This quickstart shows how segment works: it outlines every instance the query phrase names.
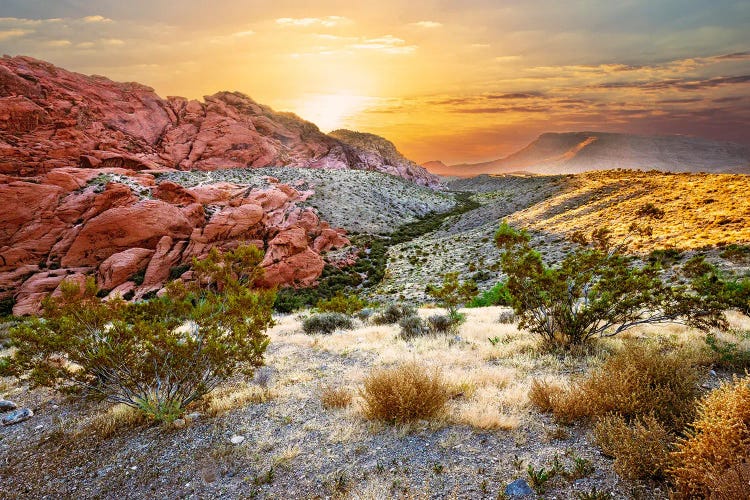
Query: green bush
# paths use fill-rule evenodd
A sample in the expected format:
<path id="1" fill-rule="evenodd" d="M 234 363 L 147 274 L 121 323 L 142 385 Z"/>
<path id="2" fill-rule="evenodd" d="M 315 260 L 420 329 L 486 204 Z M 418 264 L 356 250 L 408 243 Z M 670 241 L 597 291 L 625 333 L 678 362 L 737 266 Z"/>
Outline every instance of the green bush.
<path id="1" fill-rule="evenodd" d="M 263 271 L 259 266 L 264 254 L 255 247 L 250 245 L 222 254 L 214 249 L 205 260 L 192 262 L 196 278 L 192 283 L 171 282 L 164 297 L 131 303 L 120 300 L 102 301 L 96 297 L 97 289 L 92 277 L 82 288 L 78 284 L 64 282 L 61 286 L 62 296 L 46 298 L 43 303 L 44 317 L 28 319 L 12 331 L 12 342 L 17 348 L 13 356 L 14 370 L 28 372 L 33 382 L 63 390 L 79 390 L 139 409 L 158 421 L 171 421 L 183 413 L 187 405 L 209 392 L 218 384 L 238 372 L 249 376 L 263 361 L 263 354 L 269 341 L 264 332 L 272 324 L 271 309 L 274 299 L 273 291 L 253 289 L 253 285 Z"/>
<path id="2" fill-rule="evenodd" d="M 714 293 L 703 293 L 693 286 L 669 285 L 662 280 L 660 266 L 657 262 L 639 267 L 632 267 L 629 260 L 612 249 L 605 251 L 600 248 L 581 248 L 569 254 L 555 267 L 548 267 L 543 261 L 540 254 L 529 246 L 529 234 L 517 231 L 504 222 L 495 235 L 496 244 L 503 250 L 501 263 L 504 271 L 508 276 L 507 286 L 512 299 L 512 305 L 519 318 L 519 328 L 525 328 L 540 336 L 547 346 L 569 349 L 574 346 L 585 344 L 594 338 L 613 336 L 636 325 L 678 321 L 705 330 L 712 328 L 727 328 L 724 312 L 727 303 Z"/>
<path id="3" fill-rule="evenodd" d="M 349 316 L 339 313 L 319 313 L 304 319 L 302 327 L 305 333 L 309 335 L 318 334 L 330 334 L 339 329 L 353 329 L 353 321 Z"/>
<path id="4" fill-rule="evenodd" d="M 428 285 L 426 292 L 437 301 L 439 305 L 447 310 L 448 316 L 455 322 L 459 322 L 463 319 L 458 312 L 458 308 L 474 299 L 478 292 L 476 283 L 471 280 L 460 282 L 458 273 L 446 273 L 443 278 L 443 282 L 441 286 Z"/>
<path id="5" fill-rule="evenodd" d="M 400 335 L 402 339 L 407 340 L 425 335 L 430 332 L 427 327 L 418 315 L 403 317 L 399 322 L 400 330 Z"/>
<path id="6" fill-rule="evenodd" d="M 402 318 L 416 315 L 416 308 L 407 305 L 397 304 L 389 304 L 386 308 L 372 316 L 372 322 L 376 325 L 386 325 L 398 323 Z"/>
<path id="7" fill-rule="evenodd" d="M 496 306 L 507 306 L 511 305 L 511 296 L 509 291 L 505 282 L 499 282 L 489 289 L 478 295 L 465 305 L 470 308 Z"/>
<path id="8" fill-rule="evenodd" d="M 345 295 L 339 291 L 335 296 L 327 300 L 323 299 L 319 300 L 315 308 L 320 312 L 334 312 L 344 314 L 351 315 L 362 309 L 367 305 L 365 301 L 361 299 L 355 294 Z"/>

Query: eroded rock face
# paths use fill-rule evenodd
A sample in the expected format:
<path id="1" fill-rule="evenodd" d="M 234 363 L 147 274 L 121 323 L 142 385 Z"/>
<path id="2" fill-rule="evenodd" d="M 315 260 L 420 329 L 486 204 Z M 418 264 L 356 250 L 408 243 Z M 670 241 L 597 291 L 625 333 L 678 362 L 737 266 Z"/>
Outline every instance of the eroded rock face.
<path id="1" fill-rule="evenodd" d="M 187 188 L 170 181 L 159 182 L 158 173 L 180 169 L 206 170 L 284 165 L 303 168 L 366 169 L 392 173 L 424 185 L 437 185 L 437 179 L 418 167 L 401 161 L 390 152 L 385 156 L 321 133 L 316 126 L 288 113 L 277 113 L 239 93 L 220 92 L 200 102 L 177 97 L 162 99 L 146 86 L 80 75 L 28 57 L 0 58 L 0 198 L 3 202 L 3 216 L 0 220 L 0 299 L 15 298 L 14 314 L 34 314 L 44 296 L 59 292 L 60 283 L 67 278 L 81 282 L 91 275 L 110 296 L 140 297 L 160 290 L 168 279 L 196 257 L 205 256 L 212 247 L 228 250 L 249 243 L 266 250 L 264 285 L 308 286 L 316 281 L 325 265 L 324 252 L 349 244 L 344 233 L 322 221 L 315 210 L 299 206 L 311 193 L 270 180 L 265 190 L 221 181 Z"/>
<path id="2" fill-rule="evenodd" d="M 177 97 L 162 99 L 149 87 L 135 83 L 117 83 L 102 77 L 77 74 L 28 57 L 3 57 L 0 61 L 0 173 L 14 175 L 36 175 L 58 167 L 119 168 L 137 171 L 160 169 L 207 170 L 272 166 L 376 170 L 400 176 L 423 185 L 436 186 L 439 180 L 421 167 L 388 150 L 381 154 L 378 150 L 323 134 L 316 126 L 290 113 L 278 113 L 240 93 L 222 92 L 204 98 L 204 102 Z"/>
<path id="3" fill-rule="evenodd" d="M 264 190 L 226 183 L 191 190 L 167 181 L 159 184 L 152 174 L 117 168 L 96 168 L 94 176 L 84 175 L 89 169 L 66 168 L 60 176 L 46 174 L 18 180 L 14 177 L 0 175 L 0 188 L 6 216 L 0 222 L 0 299 L 15 298 L 14 314 L 38 314 L 41 300 L 47 295 L 57 293 L 64 279 L 81 283 L 89 276 L 94 276 L 99 287 L 121 297 L 137 299 L 160 290 L 173 275 L 173 269 L 183 269 L 195 258 L 203 257 L 214 247 L 225 250 L 252 243 L 265 251 L 263 286 L 310 286 L 319 277 L 325 264 L 322 254 L 331 249 L 349 245 L 343 230 L 332 229 L 311 209 L 298 206 L 309 194 L 279 183 L 271 183 Z M 111 176 L 100 180 L 100 173 Z"/>

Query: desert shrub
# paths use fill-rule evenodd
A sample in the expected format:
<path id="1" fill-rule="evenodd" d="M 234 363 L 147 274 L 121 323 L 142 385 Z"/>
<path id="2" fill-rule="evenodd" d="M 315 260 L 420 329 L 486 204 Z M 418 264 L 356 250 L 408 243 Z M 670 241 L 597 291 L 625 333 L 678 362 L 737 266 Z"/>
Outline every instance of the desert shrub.
<path id="1" fill-rule="evenodd" d="M 447 334 L 455 332 L 459 324 L 459 323 L 448 315 L 430 315 L 427 320 L 430 332 L 434 334 Z"/>
<path id="2" fill-rule="evenodd" d="M 519 327 L 527 329 L 541 337 L 546 346 L 569 349 L 585 344 L 594 338 L 613 336 L 634 326 L 649 323 L 680 322 L 706 330 L 715 327 L 726 328 L 726 320 L 723 312 L 727 304 L 714 295 L 701 293 L 688 285 L 669 285 L 662 281 L 660 265 L 650 264 L 638 268 L 631 266 L 629 260 L 611 249 L 607 251 L 597 248 L 581 248 L 569 254 L 555 268 L 545 265 L 540 254 L 530 247 L 528 234 L 518 231 L 503 222 L 495 235 L 496 244 L 503 250 L 501 262 L 504 271 L 508 276 L 507 286 L 512 299 L 512 306 L 519 318 Z"/>
<path id="3" fill-rule="evenodd" d="M 698 405 L 697 416 L 686 437 L 677 441 L 676 450 L 672 453 L 673 465 L 669 471 L 674 482 L 676 493 L 682 497 L 706 497 L 712 491 L 709 487 L 711 480 L 720 480 L 725 473 L 740 466 L 750 450 L 750 378 L 736 378 L 732 383 L 726 383 L 709 393 Z M 731 472 L 724 480 L 731 481 Z"/>
<path id="4" fill-rule="evenodd" d="M 415 362 L 409 362 L 394 366 L 375 369 L 367 375 L 360 390 L 360 395 L 363 400 L 363 413 L 368 418 L 397 424 L 422 419 L 430 419 L 438 416 L 443 412 L 449 397 L 449 388 L 438 369 L 431 370 Z"/>
<path id="5" fill-rule="evenodd" d="M 670 431 L 682 429 L 693 414 L 699 378 L 699 374 L 692 360 L 683 351 L 662 349 L 657 345 L 644 345 L 628 342 L 624 348 L 606 359 L 602 365 L 572 383 L 570 387 L 551 401 L 554 416 L 565 423 L 581 418 L 596 419 L 615 413 L 623 417 L 628 423 L 647 416 L 653 416 Z"/>
<path id="6" fill-rule="evenodd" d="M 353 321 L 349 316 L 339 313 L 319 313 L 305 318 L 302 325 L 304 332 L 309 335 L 318 334 L 330 334 L 340 329 L 347 330 L 353 328 Z"/>
<path id="7" fill-rule="evenodd" d="M 322 406 L 327 409 L 338 409 L 347 407 L 352 401 L 352 394 L 347 388 L 333 385 L 326 385 L 321 388 L 320 393 L 320 398 Z"/>
<path id="8" fill-rule="evenodd" d="M 407 340 L 426 335 L 429 331 L 423 320 L 417 315 L 403 317 L 399 322 L 400 330 L 400 335 L 402 339 Z"/>
<path id="9" fill-rule="evenodd" d="M 345 295 L 339 292 L 331 298 L 326 300 L 322 299 L 317 302 L 316 309 L 320 312 L 331 312 L 351 315 L 362 309 L 366 306 L 366 302 L 361 299 L 355 294 Z"/>
<path id="10" fill-rule="evenodd" d="M 289 314 L 305 307 L 306 304 L 303 298 L 299 295 L 295 289 L 291 288 L 283 288 L 278 290 L 275 301 L 273 306 L 275 311 L 284 314 Z"/>
<path id="11" fill-rule="evenodd" d="M 159 421 L 171 421 L 182 413 L 187 405 L 206 394 L 238 371 L 249 376 L 263 361 L 263 354 L 269 341 L 264 332 L 272 323 L 271 308 L 274 298 L 273 292 L 251 288 L 262 272 L 259 265 L 264 255 L 255 246 L 248 246 L 222 254 L 213 249 L 205 260 L 192 262 L 197 280 L 189 284 L 172 282 L 162 297 L 130 304 L 120 300 L 102 301 L 96 297 L 96 287 L 93 277 L 82 287 L 74 283 L 63 283 L 60 297 L 49 297 L 43 301 L 44 318 L 31 318 L 13 330 L 13 343 L 17 348 L 12 358 L 19 371 L 28 371 L 32 382 L 65 390 L 78 390 L 138 409 Z"/>
<path id="12" fill-rule="evenodd" d="M 0 318 L 10 316 L 12 316 L 13 307 L 15 306 L 15 297 L 11 296 L 0 300 Z"/>
<path id="13" fill-rule="evenodd" d="M 544 380 L 534 379 L 532 382 L 528 395 L 531 404 L 543 413 L 548 413 L 554 411 L 556 399 L 564 393 L 564 389 L 560 385 L 554 384 Z"/>
<path id="14" fill-rule="evenodd" d="M 644 203 L 635 213 L 640 217 L 648 217 L 659 220 L 663 218 L 665 214 L 664 210 L 649 202 L 650 203 Z"/>
<path id="15" fill-rule="evenodd" d="M 705 337 L 706 344 L 713 354 L 713 360 L 715 364 L 723 368 L 735 370 L 750 369 L 750 349 L 747 348 L 747 344 L 741 341 L 748 339 L 748 333 L 730 331 L 725 333 L 725 337 L 734 334 L 741 338 L 740 342 L 734 342 L 720 338 L 713 332 L 709 332 Z"/>
<path id="16" fill-rule="evenodd" d="M 389 304 L 386 308 L 372 316 L 372 322 L 376 325 L 385 325 L 398 323 L 402 318 L 416 315 L 416 309 L 410 306 L 401 304 Z"/>
<path id="17" fill-rule="evenodd" d="M 489 289 L 481 293 L 466 304 L 466 307 L 472 308 L 477 307 L 502 306 L 507 306 L 511 305 L 511 298 L 510 293 L 505 282 L 499 282 Z"/>
<path id="18" fill-rule="evenodd" d="M 719 473 L 712 473 L 706 479 L 707 490 L 711 492 L 710 498 L 713 500 L 736 500 L 740 499 L 747 500 L 750 496 L 750 462 L 750 451 L 728 468 Z"/>
<path id="19" fill-rule="evenodd" d="M 725 259 L 729 260 L 735 263 L 746 263 L 750 262 L 750 246 L 734 244 L 729 244 L 720 254 L 720 256 Z"/>
<path id="20" fill-rule="evenodd" d="M 464 319 L 458 312 L 459 307 L 471 301 L 478 293 L 477 286 L 474 281 L 459 281 L 459 274 L 455 272 L 451 273 L 446 273 L 443 278 L 443 282 L 441 286 L 428 285 L 426 289 L 427 293 L 437 301 L 440 306 L 446 309 L 449 317 L 456 322 L 460 322 Z"/>
<path id="21" fill-rule="evenodd" d="M 608 455 L 614 457 L 614 469 L 620 476 L 630 479 L 659 479 L 663 477 L 665 469 L 668 465 L 669 447 L 672 437 L 669 431 L 661 424 L 659 420 L 651 416 L 638 417 L 629 424 L 622 415 L 612 414 L 600 418 L 594 428 L 595 443 Z"/>
<path id="22" fill-rule="evenodd" d="M 354 316 L 358 319 L 364 323 L 365 323 L 371 318 L 374 313 L 373 309 L 367 308 L 363 308 L 355 313 Z"/>
<path id="23" fill-rule="evenodd" d="M 517 320 L 516 313 L 512 310 L 507 311 L 502 311 L 498 317 L 497 321 L 501 324 L 514 324 Z"/>

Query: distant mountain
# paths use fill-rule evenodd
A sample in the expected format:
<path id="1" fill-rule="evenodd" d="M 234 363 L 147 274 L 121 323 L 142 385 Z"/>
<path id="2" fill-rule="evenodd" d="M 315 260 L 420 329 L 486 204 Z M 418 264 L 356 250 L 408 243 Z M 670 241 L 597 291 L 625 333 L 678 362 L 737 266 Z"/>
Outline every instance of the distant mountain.
<path id="1" fill-rule="evenodd" d="M 482 163 L 452 165 L 446 169 L 432 170 L 435 174 L 468 177 L 476 175 L 521 172 L 544 174 L 561 174 L 578 173 L 591 170 L 626 169 L 658 170 L 672 172 L 750 173 L 750 146 L 685 136 L 645 136 L 629 134 L 594 132 L 571 132 L 567 133 L 544 133 L 522 150 L 500 159 Z"/>
<path id="2" fill-rule="evenodd" d="M 454 169 L 453 167 L 447 165 L 439 160 L 433 160 L 421 164 L 421 166 L 428 170 L 430 172 L 437 175 L 445 176 L 449 176 L 453 175 Z"/>

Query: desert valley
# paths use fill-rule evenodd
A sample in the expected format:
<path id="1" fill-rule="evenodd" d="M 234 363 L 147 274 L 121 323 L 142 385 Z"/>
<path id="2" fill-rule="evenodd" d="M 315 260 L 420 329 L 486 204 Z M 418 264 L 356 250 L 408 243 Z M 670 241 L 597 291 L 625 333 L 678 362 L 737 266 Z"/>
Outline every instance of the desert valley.
<path id="1" fill-rule="evenodd" d="M 610 128 L 565 115 L 564 125 L 535 129 L 507 147 L 459 157 L 446 135 L 444 149 L 403 155 L 400 138 L 347 129 L 334 119 L 327 131 L 292 112 L 279 111 L 235 90 L 198 98 L 163 96 L 144 84 L 77 72 L 37 58 L 19 55 L 0 58 L 0 492 L 0 498 L 570 498 L 583 499 L 750 498 L 750 169 L 750 142 L 711 134 L 653 133 L 618 125 L 647 116 L 631 109 Z M 484 105 L 465 114 L 485 114 L 488 106 L 523 101 L 494 111 L 535 114 L 536 99 L 549 99 L 566 112 L 603 89 L 618 91 L 632 85 L 621 81 L 585 86 L 576 99 L 552 96 L 559 89 L 479 95 Z M 718 91 L 750 80 L 711 75 L 702 80 L 637 82 L 651 97 L 664 89 Z M 337 30 L 348 17 L 276 18 L 275 26 Z M 350 52 L 383 45 L 389 55 L 415 52 L 391 36 L 347 42 Z M 680 61 L 679 68 L 750 60 L 747 51 Z M 739 108 L 727 123 L 746 125 L 747 97 L 720 95 L 711 102 Z M 428 97 L 423 103 L 438 106 L 468 106 L 469 97 Z M 650 75 L 662 69 L 621 65 L 606 68 L 607 75 L 635 71 Z M 659 104 L 665 109 L 697 102 L 669 97 Z M 441 30 L 441 22 L 411 23 L 413 30 Z M 0 30 L 0 42 L 30 36 L 31 28 L 24 34 Z M 376 107 L 362 114 L 394 116 L 402 111 Z M 103 16 L 88 16 L 86 23 L 114 23 Z M 347 40 L 343 35 L 315 35 L 322 41 Z M 575 79 L 594 71 L 580 64 Z M 73 52 L 73 43 L 53 46 Z"/>

